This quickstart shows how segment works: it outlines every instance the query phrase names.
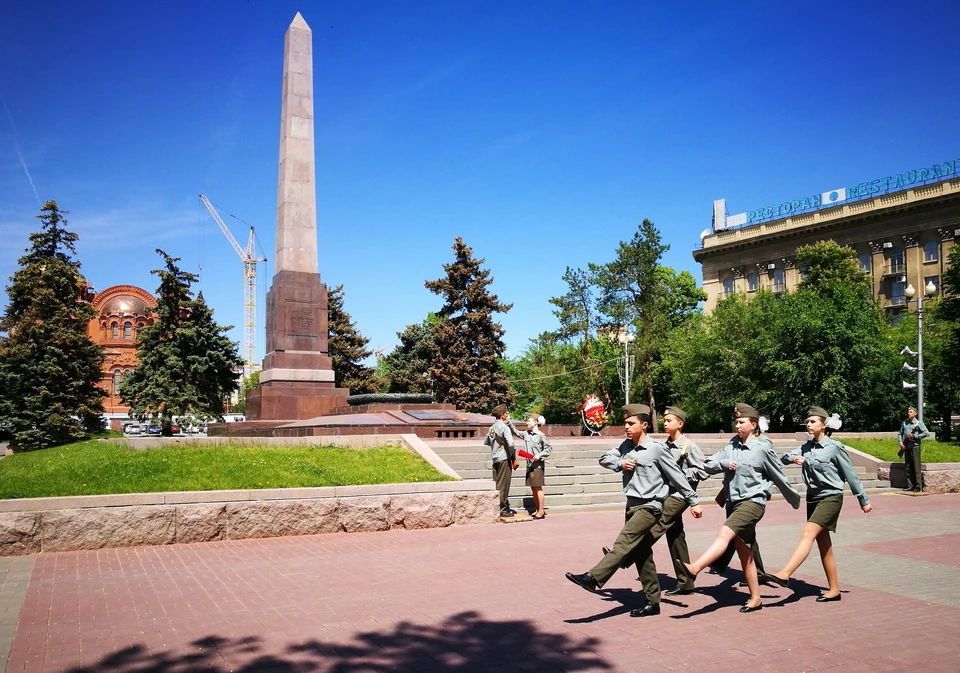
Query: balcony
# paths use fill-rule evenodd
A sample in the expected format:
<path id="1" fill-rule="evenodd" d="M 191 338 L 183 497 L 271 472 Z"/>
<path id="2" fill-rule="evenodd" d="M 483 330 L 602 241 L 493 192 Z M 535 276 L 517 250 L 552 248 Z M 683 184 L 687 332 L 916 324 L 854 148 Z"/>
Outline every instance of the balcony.
<path id="1" fill-rule="evenodd" d="M 887 298 L 884 304 L 884 308 L 893 310 L 905 308 L 907 305 L 908 300 L 905 296 L 899 295 L 901 296 L 894 296 Z"/>
<path id="2" fill-rule="evenodd" d="M 883 264 L 882 275 L 884 277 L 888 276 L 903 275 L 906 273 L 905 263 L 894 261 Z"/>

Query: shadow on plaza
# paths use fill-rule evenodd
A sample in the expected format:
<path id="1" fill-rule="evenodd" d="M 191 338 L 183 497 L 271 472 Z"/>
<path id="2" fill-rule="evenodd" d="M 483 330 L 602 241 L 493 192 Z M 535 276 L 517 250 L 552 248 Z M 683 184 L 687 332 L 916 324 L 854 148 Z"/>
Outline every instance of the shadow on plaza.
<path id="1" fill-rule="evenodd" d="M 359 633 L 351 641 L 333 642 L 311 639 L 288 646 L 280 653 L 269 651 L 256 636 L 234 639 L 210 635 L 179 648 L 160 651 L 141 645 L 131 645 L 86 666 L 68 669 L 68 673 L 118 672 L 129 673 L 171 673 L 175 671 L 201 670 L 213 673 L 297 673 L 301 672 L 346 673 L 394 670 L 423 672 L 442 671 L 465 672 L 496 668 L 524 670 L 578 671 L 612 668 L 596 651 L 599 641 L 593 638 L 578 638 L 540 631 L 526 621 L 490 621 L 482 619 L 476 612 L 465 612 L 446 618 L 443 623 L 428 625 L 402 622 L 390 629 Z"/>

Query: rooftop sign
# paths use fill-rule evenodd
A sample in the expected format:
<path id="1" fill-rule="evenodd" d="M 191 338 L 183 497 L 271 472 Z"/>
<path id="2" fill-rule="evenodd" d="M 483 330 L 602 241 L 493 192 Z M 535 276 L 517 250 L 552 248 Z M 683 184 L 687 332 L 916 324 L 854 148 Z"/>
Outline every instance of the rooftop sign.
<path id="1" fill-rule="evenodd" d="M 927 167 L 919 168 L 894 175 L 859 183 L 749 211 L 726 217 L 719 221 L 716 213 L 714 219 L 714 231 L 742 226 L 746 226 L 827 208 L 847 202 L 856 201 L 882 194 L 897 192 L 908 188 L 937 182 L 957 177 L 959 158 Z"/>

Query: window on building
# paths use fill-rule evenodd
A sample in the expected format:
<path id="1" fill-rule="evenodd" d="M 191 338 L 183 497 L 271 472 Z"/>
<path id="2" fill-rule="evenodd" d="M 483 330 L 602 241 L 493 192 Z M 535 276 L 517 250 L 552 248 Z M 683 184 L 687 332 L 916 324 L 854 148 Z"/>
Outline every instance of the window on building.
<path id="1" fill-rule="evenodd" d="M 759 288 L 759 283 L 758 274 L 753 273 L 748 276 L 748 291 L 752 292 L 756 292 Z"/>
<path id="2" fill-rule="evenodd" d="M 938 243 L 935 241 L 930 241 L 924 245 L 923 252 L 924 250 L 924 262 L 938 262 L 938 252 L 939 254 Z"/>
<path id="3" fill-rule="evenodd" d="M 809 267 L 808 265 L 804 265 L 800 267 L 799 266 L 798 272 L 800 279 L 804 278 L 808 275 L 809 271 Z"/>
<path id="4" fill-rule="evenodd" d="M 890 273 L 904 273 L 905 271 L 903 250 L 899 248 L 892 248 L 889 254 Z"/>
<path id="5" fill-rule="evenodd" d="M 898 306 L 906 306 L 906 298 L 904 293 L 906 284 L 902 281 L 891 281 L 891 288 L 890 299 L 891 305 Z"/>
<path id="6" fill-rule="evenodd" d="M 925 288 L 932 282 L 937 289 L 938 294 L 940 290 L 940 283 L 938 274 L 933 276 L 928 276 L 924 278 L 924 295 L 925 293 Z"/>
<path id="7" fill-rule="evenodd" d="M 782 269 L 776 269 L 774 273 L 774 277 L 773 292 L 785 292 L 785 284 L 784 273 Z"/>
<path id="8" fill-rule="evenodd" d="M 132 338 L 132 326 L 130 322 L 126 322 L 124 325 L 124 340 L 128 340 Z"/>
<path id="9" fill-rule="evenodd" d="M 118 369 L 113 372 L 113 388 L 115 393 L 118 393 L 120 384 L 122 379 L 122 375 L 121 370 Z"/>
<path id="10" fill-rule="evenodd" d="M 891 317 L 891 325 L 896 328 L 903 320 L 906 312 L 900 311 L 895 311 Z"/>
<path id="11" fill-rule="evenodd" d="M 726 278 L 723 282 L 724 297 L 729 296 L 734 293 L 734 282 L 732 278 Z"/>
<path id="12" fill-rule="evenodd" d="M 119 329 L 118 324 L 117 322 L 113 322 L 111 326 L 112 330 L 112 337 L 113 339 L 117 339 L 119 335 Z"/>
<path id="13" fill-rule="evenodd" d="M 867 273 L 871 273 L 871 255 L 868 253 L 864 253 L 859 256 L 859 266 L 861 270 Z"/>

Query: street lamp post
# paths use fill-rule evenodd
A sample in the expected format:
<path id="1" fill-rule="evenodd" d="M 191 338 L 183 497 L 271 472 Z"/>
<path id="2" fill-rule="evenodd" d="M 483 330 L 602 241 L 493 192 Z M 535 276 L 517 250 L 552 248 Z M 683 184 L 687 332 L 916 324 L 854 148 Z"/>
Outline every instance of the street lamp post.
<path id="1" fill-rule="evenodd" d="M 916 296 L 917 308 L 918 334 L 917 365 L 916 369 L 917 375 L 917 418 L 923 423 L 923 379 L 922 330 L 923 296 Z M 937 291 L 937 288 L 931 280 L 924 288 L 924 293 L 928 298 L 932 298 Z M 903 291 L 909 302 L 916 295 L 916 291 L 913 287 L 911 283 Z"/>
<path id="2" fill-rule="evenodd" d="M 618 334 L 618 340 L 623 346 L 624 355 L 623 356 L 623 378 L 625 397 L 625 404 L 629 405 L 630 371 L 630 357 L 628 351 L 628 345 L 634 341 L 635 336 L 625 328 Z"/>

